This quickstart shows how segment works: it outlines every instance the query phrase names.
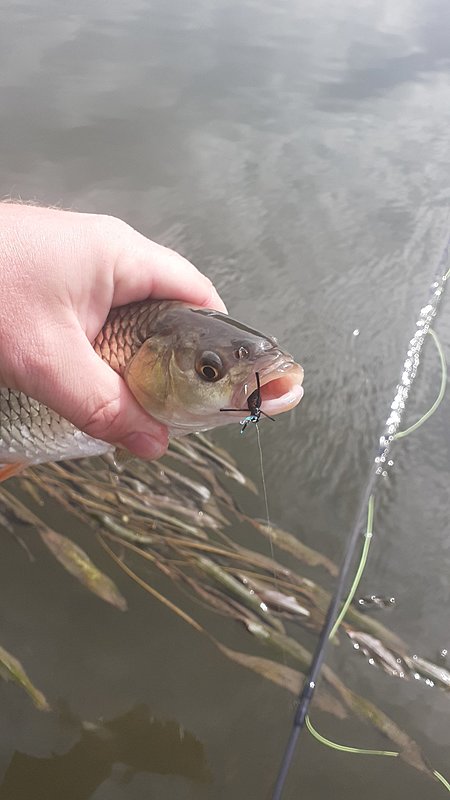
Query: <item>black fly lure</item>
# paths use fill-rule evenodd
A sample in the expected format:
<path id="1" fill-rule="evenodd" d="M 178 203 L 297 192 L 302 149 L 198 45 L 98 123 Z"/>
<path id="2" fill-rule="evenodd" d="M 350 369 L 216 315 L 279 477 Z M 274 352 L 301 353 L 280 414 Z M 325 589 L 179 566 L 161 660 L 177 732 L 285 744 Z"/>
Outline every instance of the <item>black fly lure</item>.
<path id="1" fill-rule="evenodd" d="M 256 424 L 259 422 L 261 415 L 266 417 L 274 422 L 276 420 L 261 410 L 261 404 L 262 400 L 261 393 L 261 389 L 259 373 L 255 371 L 257 387 L 247 398 L 247 404 L 248 408 L 239 409 L 231 408 L 224 408 L 220 411 L 249 411 L 249 413 L 241 422 L 241 435 L 250 423 Z"/>

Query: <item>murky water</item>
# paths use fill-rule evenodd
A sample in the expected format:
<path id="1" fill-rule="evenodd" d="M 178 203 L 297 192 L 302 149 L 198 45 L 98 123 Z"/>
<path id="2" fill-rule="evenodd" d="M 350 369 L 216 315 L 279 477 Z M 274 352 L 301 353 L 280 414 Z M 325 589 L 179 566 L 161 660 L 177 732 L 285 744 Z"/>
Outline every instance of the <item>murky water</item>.
<path id="1" fill-rule="evenodd" d="M 334 558 L 338 558 L 362 491 L 377 432 L 386 415 L 407 345 L 449 228 L 449 81 L 448 5 L 444 0 L 342 1 L 172 0 L 20 3 L 4 2 L 0 32 L 0 158 L 3 194 L 121 216 L 150 237 L 180 250 L 216 281 L 233 315 L 276 335 L 305 365 L 305 397 L 298 411 L 264 428 L 262 436 L 272 519 Z M 33 711 L 25 695 L 0 682 L 0 776 L 9 770 L 0 792 L 1 800 L 99 800 L 268 798 L 292 717 L 292 706 L 286 694 L 230 662 L 162 607 L 122 580 L 132 613 L 121 615 L 82 591 L 39 547 L 33 565 L 7 536 L 2 540 L 0 642 L 22 659 L 40 688 L 78 719 L 105 721 L 91 738 L 72 721 Z M 395 595 L 397 603 L 384 619 L 421 655 L 432 658 L 450 643 L 449 398 L 422 431 L 394 448 L 395 467 L 379 499 L 374 543 L 361 592 Z M 328 751 L 304 735 L 289 781 L 285 800 L 297 798 L 442 798 L 446 792 L 395 759 L 362 758 Z M 450 699 L 420 682 L 397 682 L 370 666 L 345 643 L 328 657 L 342 679 L 382 707 L 421 744 L 433 766 L 445 772 L 449 742 Z M 344 743 L 368 747 L 384 745 L 366 725 L 317 716 L 322 732 Z M 410 407 L 411 418 L 428 408 L 437 393 L 440 378 L 437 358 L 429 346 Z M 259 479 L 256 440 L 227 429 L 214 437 L 231 449 L 244 469 Z M 449 297 L 443 303 L 437 327 L 448 357 L 450 350 Z M 248 637 L 233 625 L 217 621 L 234 647 L 248 648 Z M 81 528 L 76 535 L 101 565 L 112 566 Z M 54 512 L 57 530 L 75 532 L 75 523 Z M 174 720 L 186 730 L 182 748 L 175 727 L 162 723 Z M 248 511 L 263 516 L 262 500 L 255 500 Z"/>

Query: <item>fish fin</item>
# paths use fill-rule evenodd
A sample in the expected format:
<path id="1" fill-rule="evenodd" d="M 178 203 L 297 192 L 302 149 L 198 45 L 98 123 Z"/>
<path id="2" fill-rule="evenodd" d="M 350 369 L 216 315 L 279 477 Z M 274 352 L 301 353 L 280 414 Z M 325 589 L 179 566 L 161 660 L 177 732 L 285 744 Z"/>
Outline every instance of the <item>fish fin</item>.
<path id="1" fill-rule="evenodd" d="M 0 464 L 0 483 L 22 472 L 26 468 L 27 464 L 26 462 L 16 462 L 9 464 Z"/>
<path id="2" fill-rule="evenodd" d="M 114 466 L 119 472 L 125 468 L 128 463 L 136 459 L 137 457 L 129 451 L 123 448 L 117 447 L 114 452 L 113 455 Z"/>

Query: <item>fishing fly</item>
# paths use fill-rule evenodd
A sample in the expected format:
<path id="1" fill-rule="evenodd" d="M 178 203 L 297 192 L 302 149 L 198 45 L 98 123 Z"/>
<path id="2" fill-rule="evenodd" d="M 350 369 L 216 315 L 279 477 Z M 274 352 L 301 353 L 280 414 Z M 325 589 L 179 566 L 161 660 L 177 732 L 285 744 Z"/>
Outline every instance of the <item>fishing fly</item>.
<path id="1" fill-rule="evenodd" d="M 261 408 L 262 399 L 261 392 L 261 388 L 259 372 L 255 372 L 257 388 L 247 397 L 247 408 L 222 408 L 221 411 L 248 411 L 250 412 L 244 419 L 240 421 L 241 427 L 241 434 L 243 434 L 249 424 L 256 424 L 259 422 L 261 415 L 275 422 L 275 419 L 264 412 Z"/>

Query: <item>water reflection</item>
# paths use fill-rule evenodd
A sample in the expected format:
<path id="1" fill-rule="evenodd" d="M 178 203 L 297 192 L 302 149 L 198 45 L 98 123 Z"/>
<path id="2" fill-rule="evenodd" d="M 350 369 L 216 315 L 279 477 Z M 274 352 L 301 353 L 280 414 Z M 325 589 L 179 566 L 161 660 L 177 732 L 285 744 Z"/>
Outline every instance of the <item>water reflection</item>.
<path id="1" fill-rule="evenodd" d="M 339 77 L 334 73 L 330 80 L 323 83 L 320 94 L 330 101 L 327 110 L 333 110 L 333 99 L 337 109 L 342 110 L 344 100 L 350 106 L 358 102 L 388 94 L 397 87 L 406 83 L 423 82 L 427 73 L 446 71 L 450 61 L 448 39 L 443 32 L 442 20 L 449 7 L 443 0 L 433 0 L 425 6 L 407 1 L 392 8 L 391 4 L 381 5 L 377 14 L 371 14 L 369 3 L 359 17 L 358 24 L 347 44 L 347 50 L 341 64 L 342 71 Z"/>
<path id="2" fill-rule="evenodd" d="M 143 0 L 45 1 L 6 0 L 0 25 L 1 165 L 3 192 L 85 210 L 118 214 L 151 237 L 180 250 L 216 280 L 233 315 L 277 335 L 305 365 L 305 397 L 297 414 L 262 431 L 271 518 L 279 525 L 335 560 L 354 514 L 379 424 L 398 378 L 399 365 L 417 309 L 448 234 L 450 92 L 448 31 L 449 5 L 445 0 L 282 0 Z M 136 598 L 132 618 L 115 620 L 94 600 L 82 601 L 45 561 L 28 570 L 4 545 L 0 560 L 2 608 L 0 642 L 20 654 L 40 685 L 62 694 L 70 684 L 78 708 L 86 696 L 104 710 L 121 694 L 122 709 L 135 701 L 125 693 L 132 682 L 134 697 L 148 701 L 148 662 L 154 666 L 152 690 L 161 697 L 161 714 L 183 718 L 207 742 L 208 757 L 220 788 L 207 789 L 215 800 L 265 797 L 277 765 L 276 744 L 284 740 L 291 715 L 278 695 L 239 675 L 174 625 L 160 609 Z M 447 647 L 450 555 L 448 484 L 450 406 L 446 404 L 417 438 L 406 443 L 379 505 L 378 533 L 362 594 L 399 598 L 388 624 L 427 658 Z M 424 784 L 397 764 L 361 763 L 323 753 L 318 747 L 298 759 L 289 797 L 329 798 L 331 779 L 335 798 L 442 797 L 441 787 Z M 339 646 L 329 656 L 357 691 L 368 695 L 423 742 L 437 766 L 448 738 L 448 708 L 441 693 L 429 692 L 418 681 L 390 684 Z M 54 735 L 30 715 L 14 717 L 14 693 L 2 705 L 2 744 L 33 753 Z M 258 455 L 254 442 L 235 431 L 217 435 L 217 441 L 233 450 L 240 467 L 258 481 Z M 432 353 L 415 388 L 413 417 L 431 405 L 440 376 Z M 450 353 L 450 316 L 445 307 L 438 323 L 446 354 Z M 361 730 L 347 722 L 345 741 L 358 743 Z M 80 634 L 79 654 L 67 632 L 68 624 Z M 258 497 L 247 511 L 261 517 L 262 504 Z M 232 632 L 230 646 L 242 647 L 239 631 Z M 18 781 L 17 756 L 7 773 Z M 136 780 L 126 795 L 140 798 Z M 342 741 L 341 726 L 326 731 Z M 75 657 L 90 671 L 72 669 Z M 170 785 L 158 795 L 172 799 Z M 62 526 L 49 510 L 48 523 Z M 191 692 L 197 680 L 201 702 Z M 71 781 L 82 780 L 83 766 Z"/>
<path id="3" fill-rule="evenodd" d="M 175 721 L 164 721 L 152 719 L 147 705 L 140 705 L 107 722 L 89 723 L 75 720 L 72 714 L 64 713 L 65 720 L 77 724 L 80 729 L 80 738 L 69 751 L 61 755 L 57 754 L 42 758 L 16 751 L 11 760 L 0 788 L 0 800 L 30 800 L 30 786 L 33 800 L 88 800 L 103 782 L 112 775 L 115 767 L 121 766 L 119 781 L 128 782 L 139 772 L 181 776 L 193 781 L 206 782 L 209 776 L 206 764 L 203 744 L 191 733 L 185 730 Z"/>

